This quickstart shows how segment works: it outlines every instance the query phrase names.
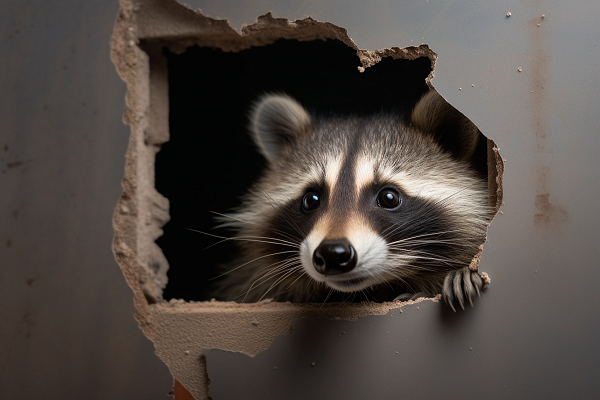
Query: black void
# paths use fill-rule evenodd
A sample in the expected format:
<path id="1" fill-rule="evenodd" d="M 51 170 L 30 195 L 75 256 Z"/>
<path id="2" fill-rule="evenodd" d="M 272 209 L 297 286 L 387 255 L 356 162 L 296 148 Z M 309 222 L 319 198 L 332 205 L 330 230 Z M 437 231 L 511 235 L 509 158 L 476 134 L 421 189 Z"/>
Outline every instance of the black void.
<path id="1" fill-rule="evenodd" d="M 211 211 L 225 213 L 239 204 L 241 197 L 260 174 L 265 162 L 255 148 L 248 134 L 248 112 L 251 105 L 262 93 L 283 92 L 295 98 L 309 110 L 322 114 L 372 114 L 383 110 L 407 113 L 427 90 L 426 77 L 431 73 L 431 60 L 425 57 L 410 60 L 385 58 L 362 73 L 357 69 L 362 65 L 354 49 L 335 40 L 304 42 L 281 39 L 270 45 L 252 48 L 235 53 L 213 48 L 190 47 L 184 53 L 176 54 L 164 49 L 168 64 L 170 142 L 164 143 L 156 158 L 156 189 L 169 200 L 171 220 L 164 227 L 164 235 L 156 241 L 169 261 L 168 283 L 162 296 L 167 300 L 174 298 L 190 301 L 208 300 L 207 286 L 216 275 L 218 266 L 227 262 L 233 251 L 231 243 L 222 243 L 205 250 L 219 240 L 189 229 L 231 237 L 231 232 L 215 230 L 215 216 Z"/>

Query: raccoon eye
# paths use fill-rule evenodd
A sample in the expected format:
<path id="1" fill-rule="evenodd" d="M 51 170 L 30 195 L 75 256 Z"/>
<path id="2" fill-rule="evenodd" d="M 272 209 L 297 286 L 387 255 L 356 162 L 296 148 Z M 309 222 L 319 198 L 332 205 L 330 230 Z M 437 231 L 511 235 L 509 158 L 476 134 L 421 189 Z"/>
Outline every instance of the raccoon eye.
<path id="1" fill-rule="evenodd" d="M 392 209 L 397 207 L 401 204 L 401 200 L 398 193 L 394 190 L 390 189 L 384 189 L 379 192 L 377 198 L 377 202 L 378 206 L 388 209 Z"/>
<path id="2" fill-rule="evenodd" d="M 310 211 L 316 209 L 320 204 L 320 194 L 314 191 L 308 191 L 304 196 L 302 201 L 302 205 L 305 210 Z"/>

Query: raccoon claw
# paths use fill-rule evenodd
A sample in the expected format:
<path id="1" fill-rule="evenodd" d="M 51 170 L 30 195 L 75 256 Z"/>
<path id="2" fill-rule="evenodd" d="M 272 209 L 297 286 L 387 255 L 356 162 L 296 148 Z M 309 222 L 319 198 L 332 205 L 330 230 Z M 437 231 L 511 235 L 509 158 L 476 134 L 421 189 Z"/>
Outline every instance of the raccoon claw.
<path id="1" fill-rule="evenodd" d="M 460 306 L 464 311 L 464 307 L 466 300 L 473 307 L 473 299 L 480 296 L 481 291 L 487 287 L 480 275 L 476 271 L 472 271 L 468 268 L 465 268 L 450 272 L 445 278 L 443 286 L 442 295 L 445 301 L 455 312 L 456 310 L 453 304 L 456 299 Z"/>
<path id="2" fill-rule="evenodd" d="M 413 295 L 412 293 L 405 293 L 401 294 L 392 300 L 394 301 L 398 301 L 402 302 L 410 300 Z"/>
<path id="3" fill-rule="evenodd" d="M 403 302 L 404 301 L 415 300 L 419 298 L 425 297 L 428 298 L 433 297 L 424 292 L 419 292 L 414 294 L 412 293 L 405 293 L 401 294 L 392 300 L 395 301 L 399 301 Z"/>

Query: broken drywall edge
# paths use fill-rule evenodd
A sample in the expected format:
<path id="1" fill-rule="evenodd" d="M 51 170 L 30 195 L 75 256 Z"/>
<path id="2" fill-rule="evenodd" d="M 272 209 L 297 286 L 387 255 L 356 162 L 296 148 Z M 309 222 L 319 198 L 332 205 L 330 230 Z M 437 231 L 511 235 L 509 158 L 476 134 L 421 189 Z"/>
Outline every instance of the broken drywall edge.
<path id="1" fill-rule="evenodd" d="M 242 304 L 233 302 L 200 302 L 192 303 L 181 301 L 174 301 L 155 304 L 150 307 L 153 318 L 159 324 L 156 328 L 166 334 L 173 329 L 177 331 L 177 344 L 180 348 L 180 355 L 190 351 L 192 346 L 198 355 L 201 348 L 217 348 L 223 350 L 243 353 L 253 357 L 269 347 L 276 336 L 291 333 L 291 320 L 297 318 L 310 318 L 323 317 L 332 319 L 353 321 L 365 316 L 374 315 L 384 315 L 392 310 L 426 301 L 440 302 L 441 296 L 430 298 L 419 298 L 415 300 L 376 303 L 372 302 L 354 303 L 296 304 L 288 303 L 266 302 Z M 237 321 L 233 330 L 231 320 Z M 168 340 L 173 340 L 172 335 Z"/>
<path id="2" fill-rule="evenodd" d="M 193 45 L 218 47 L 225 51 L 238 51 L 252 47 L 270 44 L 281 38 L 305 41 L 335 39 L 355 50 L 362 64 L 361 71 L 377 63 L 383 58 L 403 59 L 430 58 L 431 68 L 426 83 L 431 89 L 437 55 L 426 45 L 370 51 L 358 49 L 343 28 L 307 17 L 293 22 L 267 14 L 258 18 L 255 24 L 242 26 L 241 33 L 236 32 L 227 21 L 209 18 L 172 0 L 122 0 L 111 41 L 111 57 L 120 76 L 127 85 L 126 108 L 123 119 L 131 128 L 122 192 L 113 217 L 114 233 L 113 252 L 134 295 L 135 317 L 146 336 L 153 341 L 158 355 L 166 363 L 174 377 L 197 399 L 209 398 L 205 359 L 201 352 L 201 348 L 216 348 L 254 355 L 268 348 L 277 335 L 289 333 L 293 318 L 323 316 L 353 320 L 362 316 L 382 314 L 411 303 L 371 303 L 364 305 L 263 303 L 250 304 L 224 303 L 193 303 L 177 304 L 161 302 L 168 264 L 154 240 L 162 233 L 162 227 L 169 219 L 167 199 L 154 189 L 154 158 L 161 144 L 168 141 L 168 93 L 166 63 L 160 57 L 152 56 L 152 47 L 140 48 L 145 42 L 163 45 L 178 53 Z M 502 197 L 501 179 L 503 164 L 492 141 L 488 141 L 496 168 L 489 182 L 496 182 L 496 212 Z"/>
<path id="3" fill-rule="evenodd" d="M 122 9 L 123 18 L 128 18 L 136 35 L 136 42 L 145 41 L 163 43 L 174 53 L 180 53 L 192 46 L 219 48 L 223 51 L 237 52 L 254 47 L 264 46 L 272 43 L 279 39 L 292 39 L 300 41 L 329 40 L 338 40 L 355 50 L 363 65 L 361 71 L 375 64 L 385 57 L 399 58 L 411 60 L 421 57 L 427 57 L 432 61 L 431 72 L 425 82 L 429 84 L 432 78 L 437 55 L 425 44 L 403 48 L 394 47 L 381 50 L 360 50 L 349 36 L 347 30 L 331 23 L 318 21 L 308 16 L 301 20 L 291 21 L 285 18 L 275 18 L 270 12 L 257 18 L 255 23 L 242 26 L 240 34 L 232 27 L 228 20 L 211 18 L 173 0 L 149 0 L 142 3 L 131 0 L 124 2 L 133 4 Z"/>
<path id="4" fill-rule="evenodd" d="M 208 377 L 203 349 L 215 349 L 243 353 L 252 357 L 269 348 L 277 336 L 293 333 L 292 319 L 301 318 L 311 318 L 324 317 L 339 320 L 356 320 L 362 317 L 373 315 L 384 315 L 393 310 L 427 301 L 440 302 L 441 294 L 433 298 L 421 298 L 404 302 L 366 303 L 352 304 L 348 303 L 306 304 L 279 303 L 266 301 L 259 303 L 240 304 L 233 302 L 198 302 L 172 301 L 151 305 L 153 341 L 158 354 L 181 384 L 199 399 L 208 397 Z M 196 395 L 199 389 L 207 390 L 200 395 Z"/>
<path id="5" fill-rule="evenodd" d="M 498 213 L 503 201 L 503 185 L 502 180 L 504 173 L 504 161 L 499 153 L 499 149 L 495 143 L 490 139 L 488 137 L 488 181 L 490 196 L 490 201 L 489 206 L 493 208 L 494 212 L 494 216 Z"/>

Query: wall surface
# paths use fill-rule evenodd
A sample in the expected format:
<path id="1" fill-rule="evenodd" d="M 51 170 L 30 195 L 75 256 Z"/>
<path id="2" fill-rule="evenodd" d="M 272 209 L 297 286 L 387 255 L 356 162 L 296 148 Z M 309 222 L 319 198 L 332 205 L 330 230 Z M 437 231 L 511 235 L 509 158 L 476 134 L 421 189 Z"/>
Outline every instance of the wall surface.
<path id="1" fill-rule="evenodd" d="M 0 8 L 0 217 L 0 399 L 166 399 L 173 386 L 171 374 L 154 353 L 154 346 L 142 333 L 133 317 L 134 310 L 131 290 L 127 285 L 111 251 L 113 210 L 120 193 L 129 129 L 121 122 L 124 105 L 125 86 L 118 76 L 110 59 L 109 41 L 118 8 L 117 2 L 95 1 L 57 1 L 2 1 Z"/>
<path id="2" fill-rule="evenodd" d="M 416 2 L 278 1 L 185 1 L 208 16 L 228 18 L 236 30 L 269 11 L 291 20 L 308 16 L 344 27 L 359 48 L 373 50 L 427 43 L 438 56 L 433 85 L 445 98 L 477 124 L 481 131 L 495 141 L 506 161 L 503 212 L 493 220 L 479 269 L 488 273 L 493 281 L 472 309 L 451 313 L 443 304 L 424 302 L 353 321 L 318 318 L 295 319 L 293 334 L 278 336 L 268 349 L 254 356 L 205 348 L 211 396 L 215 399 L 342 398 L 594 398 L 600 390 L 598 362 L 600 325 L 599 257 L 600 217 L 596 200 L 600 192 L 599 127 L 600 4 L 592 1 L 527 0 L 506 2 L 433 0 Z M 0 398 L 166 398 L 173 379 L 133 320 L 132 295 L 111 254 L 111 216 L 120 192 L 129 128 L 122 124 L 125 88 L 110 61 L 108 43 L 119 4 L 104 1 L 68 2 L 55 5 L 37 0 L 3 2 L 0 17 L 0 221 Z"/>

